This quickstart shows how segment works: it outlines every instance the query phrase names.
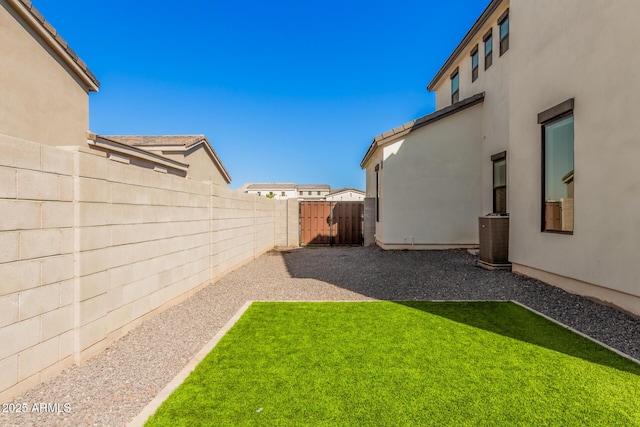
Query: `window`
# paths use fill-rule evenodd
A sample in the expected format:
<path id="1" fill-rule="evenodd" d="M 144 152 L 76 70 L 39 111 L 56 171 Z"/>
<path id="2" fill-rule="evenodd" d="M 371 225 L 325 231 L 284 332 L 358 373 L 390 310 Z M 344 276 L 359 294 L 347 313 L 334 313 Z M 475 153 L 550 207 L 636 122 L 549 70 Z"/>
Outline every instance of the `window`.
<path id="1" fill-rule="evenodd" d="M 507 214 L 507 194 L 506 187 L 507 189 L 506 174 L 506 151 L 490 156 L 493 163 L 493 212 Z"/>
<path id="2" fill-rule="evenodd" d="M 321 192 L 319 191 L 317 191 L 317 195 L 320 196 L 321 194 Z"/>
<path id="3" fill-rule="evenodd" d="M 478 49 L 478 45 L 477 45 L 472 49 L 471 53 L 472 71 L 472 82 L 473 82 L 478 78 L 479 66 Z"/>
<path id="4" fill-rule="evenodd" d="M 303 191 L 300 191 L 299 194 L 301 196 L 303 196 Z"/>
<path id="5" fill-rule="evenodd" d="M 274 194 L 271 190 L 269 193 L 269 196 L 273 196 Z"/>
<path id="6" fill-rule="evenodd" d="M 311 196 L 312 194 L 312 192 L 310 191 L 308 191 L 308 195 Z"/>
<path id="7" fill-rule="evenodd" d="M 492 34 L 492 30 L 488 30 L 490 31 L 484 35 L 483 39 L 484 47 L 484 69 L 487 70 L 492 64 L 492 51 L 493 43 Z"/>
<path id="8" fill-rule="evenodd" d="M 281 196 L 283 197 L 287 194 L 284 192 L 285 191 L 281 192 Z"/>
<path id="9" fill-rule="evenodd" d="M 258 196 L 261 196 L 261 192 L 259 190 L 257 193 Z"/>
<path id="10" fill-rule="evenodd" d="M 509 10 L 507 9 L 503 15 L 498 20 L 500 36 L 500 57 L 509 49 L 509 18 L 508 14 Z"/>
<path id="11" fill-rule="evenodd" d="M 456 68 L 456 70 L 452 73 L 451 78 L 451 100 L 452 104 L 458 102 L 459 100 L 459 75 L 458 68 Z"/>
<path id="12" fill-rule="evenodd" d="M 571 99 L 538 115 L 538 121 L 542 126 L 542 231 L 548 231 L 572 234 L 574 230 L 574 125 L 573 108 L 574 100 Z"/>
<path id="13" fill-rule="evenodd" d="M 379 178 L 379 165 L 375 165 L 376 185 L 376 222 L 379 222 L 379 209 L 380 199 Z"/>

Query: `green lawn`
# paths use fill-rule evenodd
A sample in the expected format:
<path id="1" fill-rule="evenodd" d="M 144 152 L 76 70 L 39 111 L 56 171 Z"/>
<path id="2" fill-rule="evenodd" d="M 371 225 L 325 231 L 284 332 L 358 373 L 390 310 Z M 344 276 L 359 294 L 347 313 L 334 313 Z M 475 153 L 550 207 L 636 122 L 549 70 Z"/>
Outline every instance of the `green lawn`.
<path id="1" fill-rule="evenodd" d="M 640 425 L 640 366 L 515 304 L 506 302 L 473 303 L 389 302 L 344 303 L 254 303 L 189 377 L 160 407 L 146 426 L 230 426 L 253 425 L 297 426 L 310 425 L 343 426 L 443 426 L 486 425 L 629 426 Z"/>

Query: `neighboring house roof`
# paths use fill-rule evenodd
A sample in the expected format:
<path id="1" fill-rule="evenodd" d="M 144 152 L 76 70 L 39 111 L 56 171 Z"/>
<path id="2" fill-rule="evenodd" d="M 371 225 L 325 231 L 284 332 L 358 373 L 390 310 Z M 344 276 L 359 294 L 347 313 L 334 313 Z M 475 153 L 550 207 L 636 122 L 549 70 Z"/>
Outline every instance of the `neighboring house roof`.
<path id="1" fill-rule="evenodd" d="M 88 133 L 87 138 L 89 145 L 101 148 L 108 151 L 149 161 L 156 164 L 182 171 L 186 173 L 188 169 L 188 164 L 182 163 L 140 148 L 119 142 L 104 136 Z"/>
<path id="2" fill-rule="evenodd" d="M 302 184 L 297 186 L 299 191 L 306 190 L 330 190 L 330 185 L 326 184 Z"/>
<path id="3" fill-rule="evenodd" d="M 462 40 L 427 86 L 428 91 L 433 91 L 438 82 L 446 73 L 447 69 L 453 65 L 457 58 L 464 50 L 488 20 L 489 18 L 502 3 L 505 0 L 492 0 Z"/>
<path id="4" fill-rule="evenodd" d="M 363 195 L 367 194 L 364 191 L 352 188 L 341 188 L 343 189 L 338 189 L 330 192 L 327 196 L 333 196 L 342 193 L 350 192 L 354 192 Z"/>
<path id="5" fill-rule="evenodd" d="M 87 92 L 97 92 L 100 84 L 94 74 L 89 70 L 87 66 L 69 46 L 65 40 L 58 34 L 56 30 L 32 4 L 30 0 L 6 0 L 9 5 L 13 7 L 26 22 L 54 51 L 62 60 L 86 86 Z"/>
<path id="6" fill-rule="evenodd" d="M 381 144 L 400 137 L 447 117 L 473 106 L 484 101 L 484 91 L 446 107 L 435 112 L 404 124 L 379 135 L 374 138 L 361 163 L 361 168 L 365 168 L 366 164 L 373 155 L 377 148 Z"/>
<path id="7" fill-rule="evenodd" d="M 281 190 L 279 191 L 288 190 L 296 190 L 296 185 L 293 183 L 255 183 L 253 184 L 245 184 L 244 190 Z"/>
<path id="8" fill-rule="evenodd" d="M 205 135 L 111 135 L 103 137 L 131 146 L 139 147 L 145 150 L 152 150 L 154 149 L 166 151 L 180 151 L 184 152 L 192 149 L 200 145 L 204 147 L 211 156 L 214 162 L 221 172 L 227 183 L 231 183 L 231 177 Z"/>

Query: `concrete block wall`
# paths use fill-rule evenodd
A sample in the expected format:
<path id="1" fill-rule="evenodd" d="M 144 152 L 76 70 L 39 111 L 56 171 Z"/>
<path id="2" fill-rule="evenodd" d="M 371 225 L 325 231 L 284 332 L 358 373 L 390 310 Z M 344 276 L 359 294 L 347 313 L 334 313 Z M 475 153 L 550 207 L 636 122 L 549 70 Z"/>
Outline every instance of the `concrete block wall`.
<path id="1" fill-rule="evenodd" d="M 81 148 L 56 148 L 0 135 L 0 370 L 0 401 L 4 401 L 61 371 L 64 367 L 86 360 L 153 314 L 188 297 L 218 278 L 276 246 L 297 246 L 297 210 L 292 210 L 286 201 L 277 201 L 233 191 L 215 184 L 192 181 L 112 161 Z M 295 236 L 287 235 L 290 223 L 296 223 Z"/>
<path id="2" fill-rule="evenodd" d="M 74 164 L 72 155 L 59 149 L 0 135 L 0 370 L 0 391 L 15 388 L 18 383 L 24 388 L 30 387 L 60 371 L 74 362 L 74 343 Z"/>
<path id="3" fill-rule="evenodd" d="M 375 245 L 375 229 L 376 225 L 375 210 L 375 205 L 376 201 L 375 198 L 367 197 L 364 201 L 364 246 L 370 246 Z"/>

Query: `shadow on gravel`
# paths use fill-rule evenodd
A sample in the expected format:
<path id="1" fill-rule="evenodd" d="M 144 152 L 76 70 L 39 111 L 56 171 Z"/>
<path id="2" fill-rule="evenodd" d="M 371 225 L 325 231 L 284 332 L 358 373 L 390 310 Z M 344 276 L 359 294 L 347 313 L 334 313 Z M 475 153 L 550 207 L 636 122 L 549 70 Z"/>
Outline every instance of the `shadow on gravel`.
<path id="1" fill-rule="evenodd" d="M 421 301 L 401 301 L 396 303 L 459 323 L 561 353 L 593 363 L 640 376 L 640 365 L 612 352 L 600 345 L 568 330 L 516 304 L 509 302 L 432 303 Z"/>
<path id="2" fill-rule="evenodd" d="M 413 301 L 494 301 L 515 300 L 625 352 L 636 357 L 635 351 L 628 350 L 634 346 L 624 338 L 624 330 L 630 328 L 639 329 L 640 322 L 625 314 L 533 279 L 503 271 L 488 271 L 475 266 L 475 257 L 464 250 L 420 251 L 385 251 L 377 247 L 334 247 L 330 248 L 298 249 L 280 252 L 291 277 L 316 279 L 374 299 L 393 301 L 413 307 Z M 452 320 L 524 341 L 587 360 L 640 375 L 640 368 L 635 364 L 629 369 L 628 360 L 621 358 L 614 363 L 606 362 L 607 357 L 611 358 L 611 353 L 605 351 L 605 356 L 586 358 L 584 353 L 570 344 L 559 342 L 552 343 L 521 328 L 519 333 L 490 324 L 484 325 L 454 310 L 446 315 Z"/>

